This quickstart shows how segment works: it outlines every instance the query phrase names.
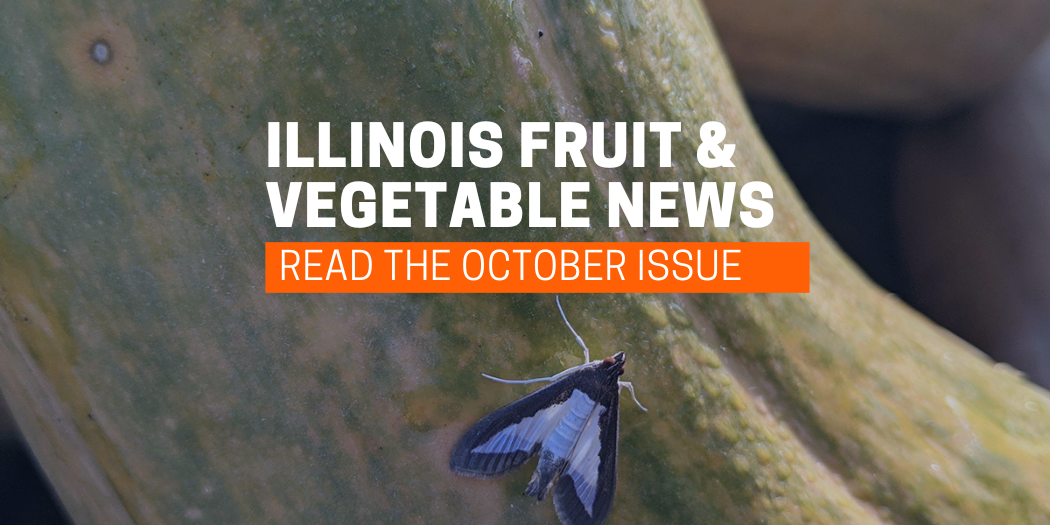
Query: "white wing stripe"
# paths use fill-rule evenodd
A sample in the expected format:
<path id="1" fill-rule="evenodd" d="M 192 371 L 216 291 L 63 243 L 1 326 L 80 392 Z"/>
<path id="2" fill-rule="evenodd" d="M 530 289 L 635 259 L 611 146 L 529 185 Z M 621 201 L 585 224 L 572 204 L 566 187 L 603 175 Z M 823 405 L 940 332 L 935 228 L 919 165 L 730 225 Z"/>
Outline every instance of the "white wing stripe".
<path id="1" fill-rule="evenodd" d="M 593 516 L 593 505 L 597 494 L 598 472 L 600 461 L 600 428 L 599 424 L 600 416 L 606 411 L 605 407 L 599 405 L 591 417 L 587 420 L 575 449 L 573 451 L 566 472 L 573 480 L 577 495 L 588 515 Z"/>
<path id="2" fill-rule="evenodd" d="M 472 449 L 472 453 L 504 454 L 511 453 L 519 450 L 530 451 L 535 445 L 544 441 L 557 426 L 567 412 L 571 404 L 563 403 L 540 410 L 533 416 L 524 418 L 517 423 L 508 426 L 491 437 L 484 443 Z"/>
<path id="3" fill-rule="evenodd" d="M 572 408 L 566 412 L 549 438 L 544 440 L 544 449 L 548 450 L 556 457 L 568 459 L 580 438 L 582 430 L 588 418 L 594 410 L 596 404 L 589 396 L 578 390 L 575 390 L 566 404 Z"/>

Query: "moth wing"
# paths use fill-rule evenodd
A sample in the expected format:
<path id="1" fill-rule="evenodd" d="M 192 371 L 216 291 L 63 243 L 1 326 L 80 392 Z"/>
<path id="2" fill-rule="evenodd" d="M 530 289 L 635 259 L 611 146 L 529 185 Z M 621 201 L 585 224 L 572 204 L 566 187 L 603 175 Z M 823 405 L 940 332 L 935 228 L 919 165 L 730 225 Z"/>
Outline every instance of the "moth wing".
<path id="1" fill-rule="evenodd" d="M 459 474 L 483 478 L 490 478 L 504 474 L 518 467 L 539 451 L 542 444 L 570 408 L 567 402 L 575 386 L 574 376 L 570 375 L 489 414 L 470 427 L 453 448 L 450 461 L 451 470 Z"/>
<path id="2" fill-rule="evenodd" d="M 554 485 L 554 503 L 557 514 L 564 525 L 598 525 L 604 522 L 610 512 L 616 487 L 616 468 L 618 441 L 618 395 L 613 395 L 609 405 L 600 405 L 595 409 L 602 412 L 587 422 L 564 470 Z"/>

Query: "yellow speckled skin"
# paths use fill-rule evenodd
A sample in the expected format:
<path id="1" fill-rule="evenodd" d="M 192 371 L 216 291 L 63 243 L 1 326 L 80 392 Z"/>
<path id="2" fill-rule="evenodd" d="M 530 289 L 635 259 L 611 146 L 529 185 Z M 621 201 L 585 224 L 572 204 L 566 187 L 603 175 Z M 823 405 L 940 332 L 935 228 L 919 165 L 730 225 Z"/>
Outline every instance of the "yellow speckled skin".
<path id="1" fill-rule="evenodd" d="M 628 372 L 649 414 L 622 404 L 618 494 L 608 523 L 917 523 L 1050 523 L 1050 404 L 1044 392 L 1001 369 L 871 284 L 833 245 L 805 209 L 755 130 L 702 9 L 693 0 L 525 1 L 171 2 L 9 0 L 0 19 L 0 388 L 65 507 L 78 523 L 548 523 L 556 519 L 550 505 L 533 505 L 520 493 L 531 469 L 494 481 L 463 480 L 448 472 L 448 450 L 470 422 L 531 390 L 484 381 L 482 371 L 504 377 L 544 377 L 578 363 L 579 353 L 549 296 L 431 295 L 265 295 L 263 291 L 263 242 L 284 240 L 689 240 L 810 241 L 813 291 L 809 295 L 565 296 L 561 301 L 595 355 L 628 352 Z M 548 203 L 559 180 L 591 181 L 591 229 L 312 229 L 275 229 L 263 182 L 301 180 L 543 181 Z M 304 137 L 316 136 L 316 121 L 332 121 L 334 146 L 345 144 L 350 121 L 495 121 L 503 127 L 505 159 L 496 169 L 273 169 L 266 167 L 266 121 L 300 121 Z M 603 184 L 607 181 L 765 180 L 773 186 L 776 218 L 766 229 L 611 229 L 605 224 Z M 671 168 L 577 169 L 557 169 L 546 155 L 531 169 L 519 168 L 516 130 L 521 120 L 682 121 Z M 694 160 L 700 124 L 713 118 L 727 125 L 737 168 L 704 170 Z M 101 38 L 111 47 L 112 61 L 99 65 L 88 52 Z M 422 225 L 422 206 L 416 204 L 413 224 Z"/>

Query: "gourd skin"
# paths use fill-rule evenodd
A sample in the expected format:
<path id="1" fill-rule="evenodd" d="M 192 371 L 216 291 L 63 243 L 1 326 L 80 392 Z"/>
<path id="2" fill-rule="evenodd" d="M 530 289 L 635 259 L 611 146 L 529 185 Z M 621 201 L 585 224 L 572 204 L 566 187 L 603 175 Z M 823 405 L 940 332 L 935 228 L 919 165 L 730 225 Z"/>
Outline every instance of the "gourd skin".
<path id="1" fill-rule="evenodd" d="M 579 362 L 578 350 L 547 295 L 265 295 L 262 245 L 268 241 L 537 240 L 808 241 L 813 254 L 810 295 L 565 296 L 562 302 L 596 355 L 623 350 L 632 357 L 628 375 L 651 412 L 622 408 L 618 489 L 609 523 L 1046 523 L 1050 493 L 1050 405 L 1044 392 L 1001 370 L 873 285 L 838 251 L 808 214 L 754 128 L 703 11 L 695 2 L 521 2 L 177 3 L 161 2 L 46 5 L 18 0 L 0 22 L 0 148 L 0 385 L 27 439 L 69 513 L 79 523 L 277 522 L 524 523 L 554 520 L 550 505 L 524 505 L 528 469 L 497 481 L 462 480 L 448 472 L 447 453 L 467 424 L 530 390 L 485 382 L 482 372 L 504 377 L 546 376 Z M 275 229 L 263 182 L 272 180 L 459 181 L 539 181 L 552 192 L 562 180 L 590 181 L 591 229 L 422 229 L 422 207 L 413 207 L 413 229 Z M 266 122 L 300 121 L 304 150 L 316 150 L 316 122 L 333 122 L 333 146 L 349 121 L 413 122 L 496 121 L 504 131 L 504 162 L 491 170 L 267 168 Z M 768 228 L 610 229 L 601 214 L 603 181 L 766 181 L 774 188 L 776 217 Z M 682 121 L 669 168 L 559 169 L 544 155 L 533 169 L 520 169 L 515 131 L 521 121 Z M 695 163 L 696 130 L 707 120 L 721 121 L 736 145 L 735 168 L 706 170 Z M 113 57 L 101 65 L 89 50 L 104 39 Z"/>

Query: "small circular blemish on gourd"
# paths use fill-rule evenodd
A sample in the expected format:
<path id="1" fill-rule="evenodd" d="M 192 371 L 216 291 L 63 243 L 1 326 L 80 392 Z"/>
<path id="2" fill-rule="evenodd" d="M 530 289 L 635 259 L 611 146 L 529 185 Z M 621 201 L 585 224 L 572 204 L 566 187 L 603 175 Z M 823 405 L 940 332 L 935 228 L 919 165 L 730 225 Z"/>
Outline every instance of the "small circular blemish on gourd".
<path id="1" fill-rule="evenodd" d="M 100 65 L 105 65 L 111 62 L 114 54 L 112 48 L 108 42 L 102 38 L 92 43 L 89 49 L 89 55 L 94 62 Z"/>

